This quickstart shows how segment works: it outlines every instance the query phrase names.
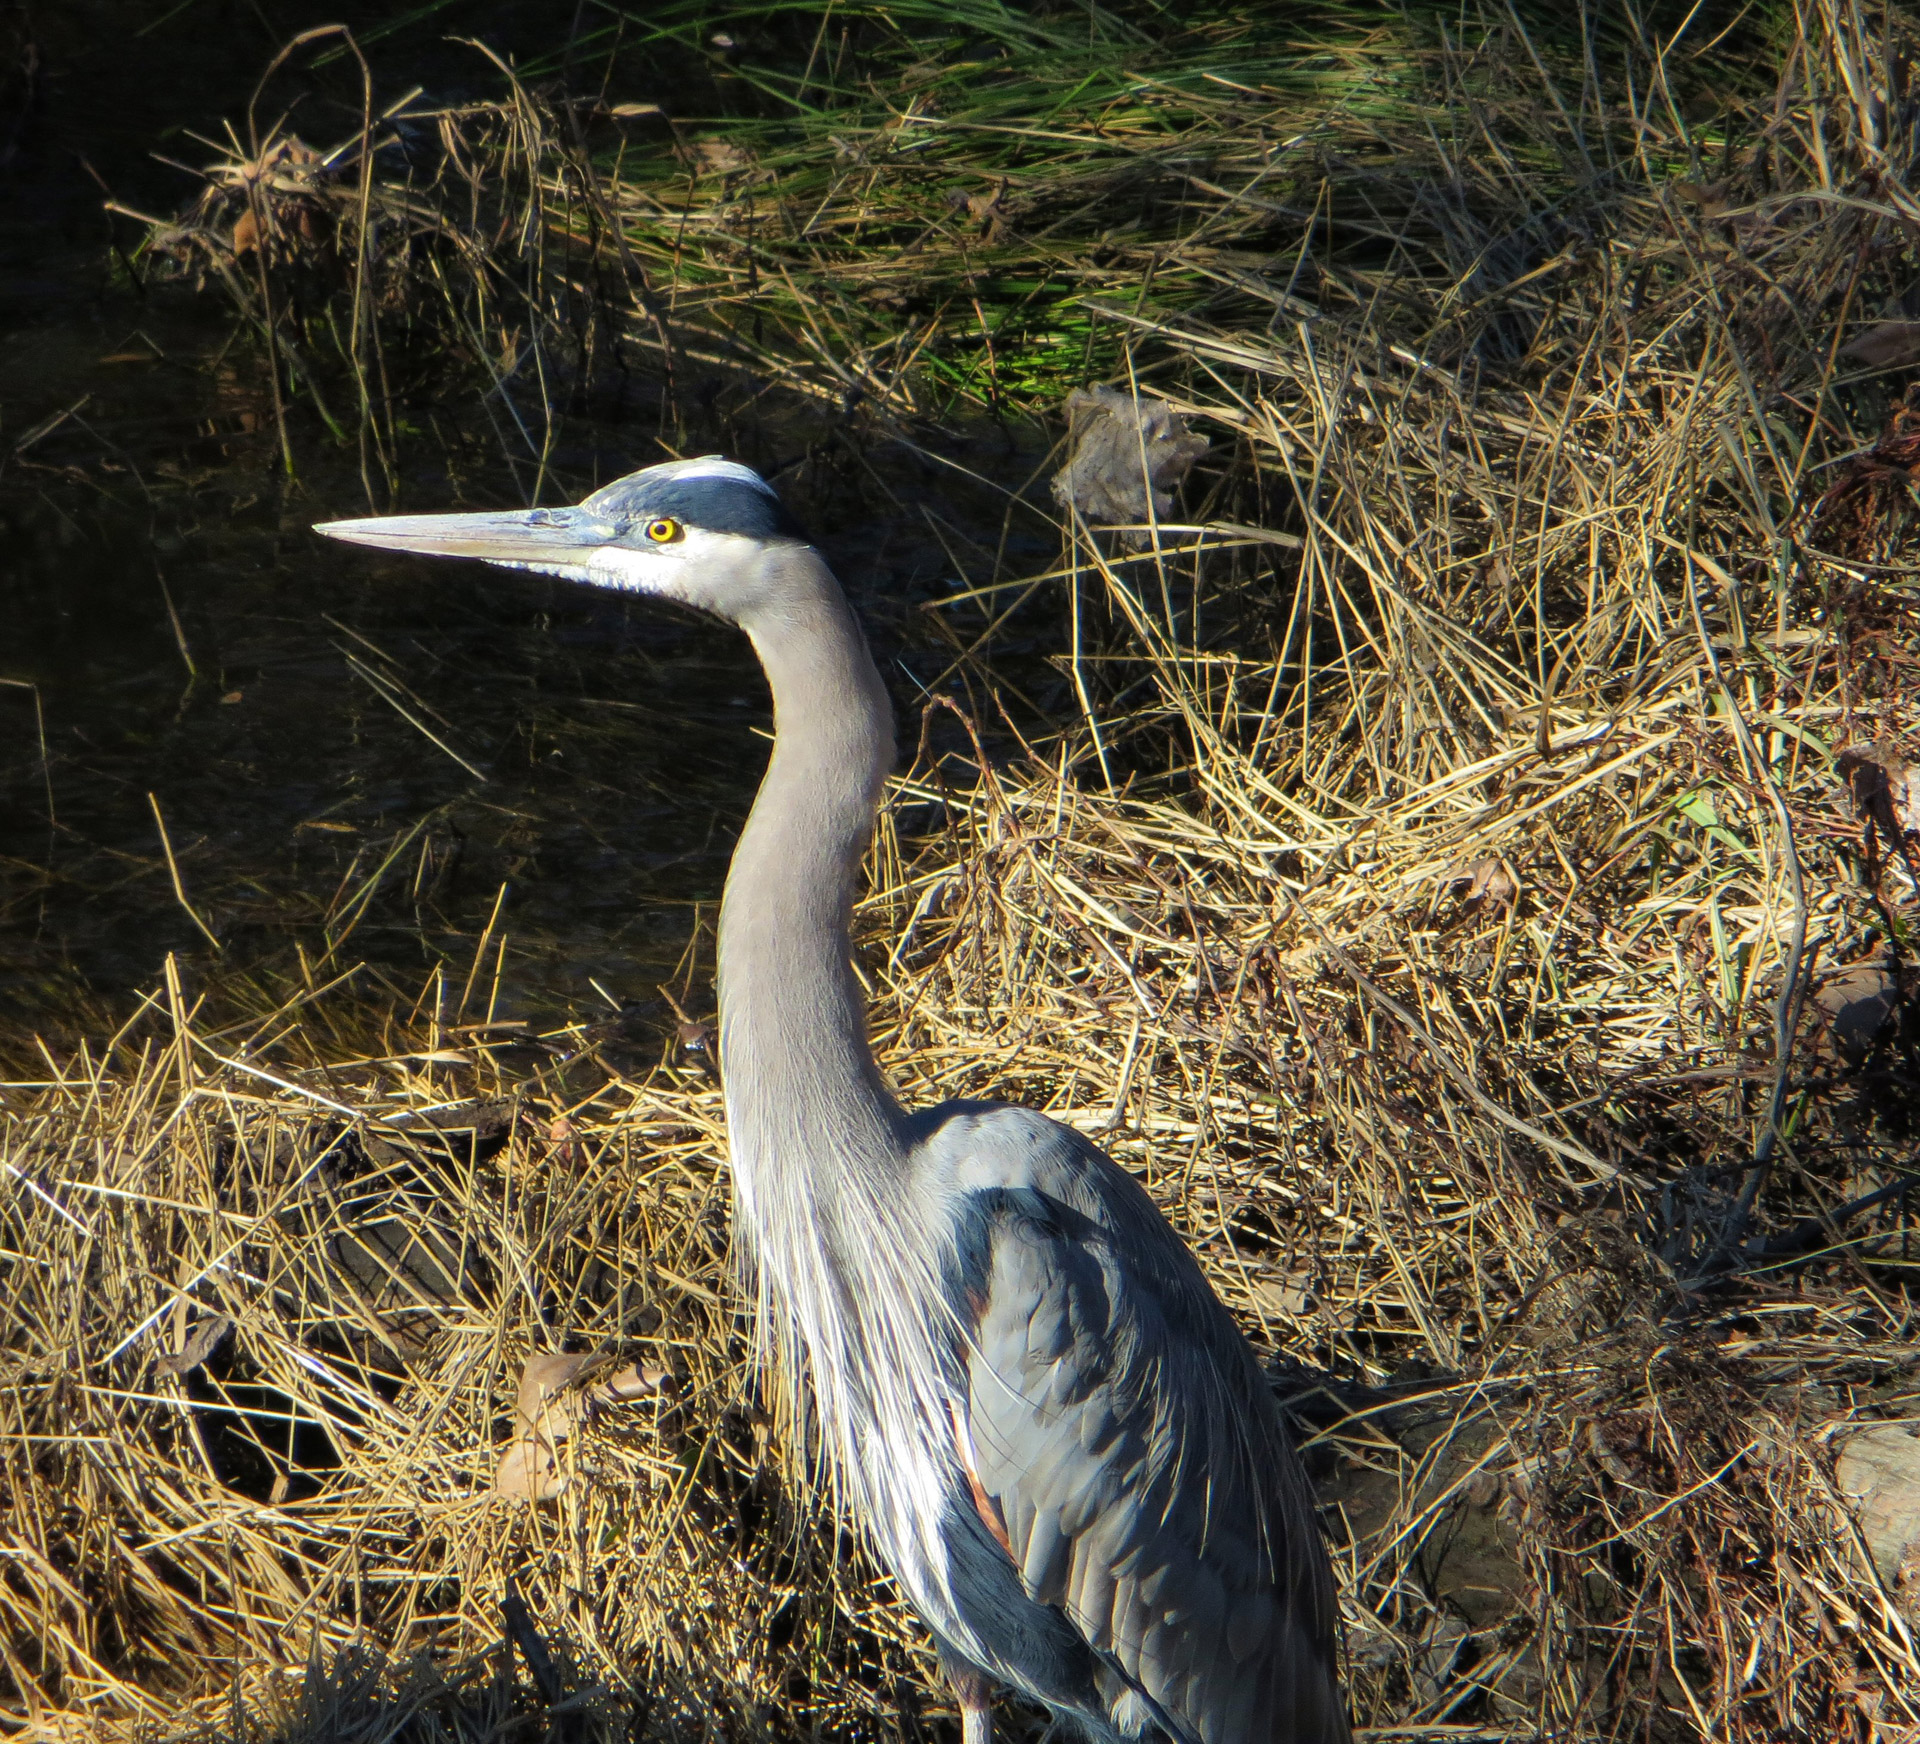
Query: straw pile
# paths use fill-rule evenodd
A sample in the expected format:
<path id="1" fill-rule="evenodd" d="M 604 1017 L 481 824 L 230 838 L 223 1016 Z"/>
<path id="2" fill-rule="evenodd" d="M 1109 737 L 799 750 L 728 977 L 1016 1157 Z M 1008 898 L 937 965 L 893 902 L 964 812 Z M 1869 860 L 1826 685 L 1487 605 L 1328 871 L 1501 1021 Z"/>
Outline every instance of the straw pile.
<path id="1" fill-rule="evenodd" d="M 1889 394 L 1920 350 L 1911 311 L 1917 134 L 1901 23 L 1807 0 L 1730 75 L 1705 40 L 1600 39 L 1571 61 L 1506 23 L 1478 43 L 1357 37 L 1316 65 L 1322 91 L 1215 75 L 1198 32 L 1098 135 L 1047 187 L 999 121 L 941 126 L 932 100 L 857 134 L 822 66 L 811 109 L 668 184 L 578 154 L 542 159 L 553 225 L 598 213 L 595 257 L 626 272 L 620 343 L 739 361 L 913 444 L 957 394 L 1006 403 L 1017 355 L 983 302 L 969 368 L 931 355 L 963 272 L 1005 294 L 1015 257 L 1053 262 L 1049 314 L 1220 442 L 1183 512 L 1132 541 L 1074 523 L 1047 575 L 961 552 L 964 584 L 929 616 L 976 672 L 1028 596 L 1062 602 L 1059 730 L 1025 757 L 927 752 L 897 783 L 861 919 L 882 1057 L 910 1099 L 982 1094 L 1033 1103 L 1101 1138 L 1186 1231 L 1293 1402 L 1337 1545 L 1357 1720 L 1383 1738 L 1912 1739 L 1920 1735 L 1920 1572 L 1862 1539 L 1835 1480 L 1835 1451 L 1860 1424 L 1920 1416 L 1909 1290 L 1914 792 L 1913 429 Z M 918 1636 L 885 1584 L 798 1507 L 757 1406 L 726 1274 L 720 1106 L 699 1056 L 673 1047 L 643 1080 L 589 1069 L 591 1035 L 527 1036 L 467 1017 L 480 954 L 376 1032 L 324 987 L 236 1023 L 169 983 L 120 1034 L 9 1089 L 0 1652 L 30 1732 L 77 1734 L 110 1718 L 270 1737 L 504 1736 L 516 1713 L 565 1736 L 918 1732 L 938 1710 Z M 526 1359 L 565 1348 L 666 1376 L 651 1393 L 545 1416 L 559 1496 L 537 1504 L 491 1493 Z M 1005 188 L 899 246 L 941 152 Z M 1151 235 L 1090 238 L 1120 189 Z M 893 350 L 859 337 L 897 289 Z"/>

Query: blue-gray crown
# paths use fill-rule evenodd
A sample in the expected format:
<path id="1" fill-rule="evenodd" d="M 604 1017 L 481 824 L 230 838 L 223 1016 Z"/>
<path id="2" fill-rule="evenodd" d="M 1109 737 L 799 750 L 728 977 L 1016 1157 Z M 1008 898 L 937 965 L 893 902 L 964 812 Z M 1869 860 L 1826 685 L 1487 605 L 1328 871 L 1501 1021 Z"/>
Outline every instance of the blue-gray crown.
<path id="1" fill-rule="evenodd" d="M 615 481 L 584 500 L 579 511 L 624 528 L 637 528 L 652 518 L 668 517 L 694 528 L 767 540 L 804 541 L 807 537 L 771 487 L 755 470 L 715 455 L 658 464 Z"/>

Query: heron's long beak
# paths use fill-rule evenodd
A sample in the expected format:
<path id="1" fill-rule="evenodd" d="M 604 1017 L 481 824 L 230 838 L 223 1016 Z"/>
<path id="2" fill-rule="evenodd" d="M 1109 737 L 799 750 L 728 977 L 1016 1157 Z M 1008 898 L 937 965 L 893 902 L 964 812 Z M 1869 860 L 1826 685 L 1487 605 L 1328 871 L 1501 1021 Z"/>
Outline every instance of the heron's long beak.
<path id="1" fill-rule="evenodd" d="M 580 581 L 589 580 L 587 563 L 593 551 L 617 540 L 621 528 L 581 508 L 382 517 L 315 524 L 314 531 L 329 537 L 394 551 L 477 559 L 504 566 L 536 570 Z"/>

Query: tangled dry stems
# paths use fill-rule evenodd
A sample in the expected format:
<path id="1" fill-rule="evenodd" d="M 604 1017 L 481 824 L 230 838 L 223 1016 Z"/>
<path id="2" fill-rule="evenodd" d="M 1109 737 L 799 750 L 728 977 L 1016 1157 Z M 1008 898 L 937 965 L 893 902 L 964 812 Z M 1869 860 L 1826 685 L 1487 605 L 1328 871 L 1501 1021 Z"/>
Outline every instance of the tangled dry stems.
<path id="1" fill-rule="evenodd" d="M 1854 1423 L 1916 1415 L 1905 1195 L 1851 1208 L 1908 1169 L 1914 1028 L 1899 1004 L 1863 1047 L 1828 1033 L 1820 993 L 1866 954 L 1904 951 L 1915 886 L 1899 844 L 1867 837 L 1836 758 L 1862 744 L 1904 769 L 1914 662 L 1909 536 L 1894 494 L 1838 530 L 1815 506 L 1874 441 L 1887 395 L 1846 353 L 1856 330 L 1899 313 L 1914 264 L 1914 126 L 1898 20 L 1803 4 L 1764 89 L 1729 94 L 1709 131 L 1650 44 L 1628 45 L 1611 84 L 1497 30 L 1477 49 L 1391 42 L 1395 102 L 1325 104 L 1297 161 L 1271 149 L 1299 118 L 1297 90 L 1212 112 L 1199 216 L 1142 289 L 1137 260 L 1059 247 L 1085 332 L 1125 335 L 1126 369 L 1234 443 L 1210 495 L 1136 553 L 1066 528 L 1068 723 L 1026 762 L 929 755 L 898 781 L 862 918 L 882 1056 L 906 1095 L 1021 1099 L 1101 1137 L 1184 1229 L 1293 1398 L 1337 1544 L 1357 1718 L 1385 1738 L 1915 1738 L 1916 1595 L 1877 1572 L 1833 1484 L 1833 1445 Z M 470 1018 L 456 974 L 371 1038 L 338 992 L 310 989 L 241 1023 L 197 1011 L 175 977 L 118 1036 L 9 1089 L 3 1652 L 27 1729 L 75 1735 L 108 1720 L 287 1737 L 500 1736 L 528 1711 L 550 1730 L 762 1737 L 926 1725 L 923 1647 L 889 1590 L 782 1483 L 726 1280 L 720 1104 L 706 1073 L 673 1052 L 643 1078 L 593 1069 L 587 1031 L 532 1038 Z M 755 366 L 906 439 L 944 403 L 907 322 L 885 367 L 824 282 L 858 302 L 907 274 L 897 247 L 860 245 L 858 212 L 943 197 L 872 144 L 808 160 L 806 123 L 783 170 L 763 150 L 683 178 L 686 201 L 574 153 L 538 195 L 556 230 L 634 264 L 623 340 Z M 584 1425 L 561 1499 L 535 1508 L 489 1493 L 523 1360 L 564 1344 L 668 1370 L 662 1394 Z M 993 275 L 1049 234 L 1009 163 L 967 163 L 992 195 L 913 291 Z M 1035 581 L 980 552 L 936 629 L 976 668 Z M 816 177 L 841 238 L 807 283 L 778 255 L 813 238 L 775 174 Z M 985 307 L 975 372 L 947 390 L 1005 397 Z M 1161 147 L 1121 151 L 1135 185 L 1170 173 Z M 1111 163 L 1045 191 L 1098 204 Z M 453 1104 L 476 1125 L 438 1133 L 401 1117 Z"/>

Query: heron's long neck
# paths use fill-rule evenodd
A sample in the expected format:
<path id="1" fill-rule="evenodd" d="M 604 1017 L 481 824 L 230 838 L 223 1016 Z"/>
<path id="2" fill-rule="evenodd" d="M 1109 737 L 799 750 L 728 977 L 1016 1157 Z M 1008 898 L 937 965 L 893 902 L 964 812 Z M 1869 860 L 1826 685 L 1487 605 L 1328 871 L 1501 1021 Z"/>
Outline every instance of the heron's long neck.
<path id="1" fill-rule="evenodd" d="M 891 712 L 884 688 L 839 585 L 816 555 L 790 552 L 779 606 L 746 622 L 772 688 L 776 733 L 770 765 L 732 861 L 721 915 L 718 964 L 722 1054 L 731 1141 L 743 1214 L 751 1223 L 775 1190 L 818 1189 L 823 1181 L 877 1184 L 899 1152 L 900 1110 L 878 1073 L 868 1042 L 864 996 L 851 963 L 850 912 L 879 793 L 894 754 Z M 805 570 L 799 589 L 791 585 L 794 568 Z"/>
<path id="2" fill-rule="evenodd" d="M 923 1607 L 939 1596 L 912 1571 L 943 1566 L 944 1550 L 931 1536 L 941 1514 L 918 1503 L 942 1482 L 951 1457 L 952 1420 L 942 1380 L 953 1328 L 920 1207 L 903 1113 L 881 1079 L 868 1044 L 863 993 L 852 969 L 849 926 L 855 884 L 893 749 L 891 713 L 881 681 L 837 582 L 811 551 L 780 555 L 776 604 L 742 616 L 771 681 L 776 729 L 774 753 L 729 874 L 720 927 L 719 974 L 722 1049 L 736 1218 L 759 1299 L 758 1334 L 790 1423 L 812 1422 L 838 1493 L 852 1504 Z"/>

